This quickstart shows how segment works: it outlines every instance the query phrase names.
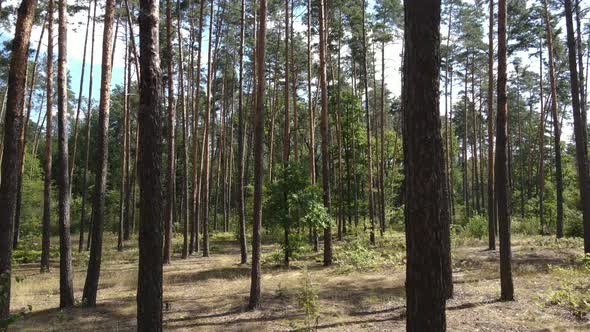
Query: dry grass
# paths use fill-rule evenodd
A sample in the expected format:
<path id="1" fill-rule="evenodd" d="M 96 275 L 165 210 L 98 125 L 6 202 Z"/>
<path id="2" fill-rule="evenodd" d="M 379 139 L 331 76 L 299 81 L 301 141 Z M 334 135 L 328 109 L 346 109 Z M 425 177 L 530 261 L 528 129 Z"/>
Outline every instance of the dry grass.
<path id="1" fill-rule="evenodd" d="M 245 331 L 250 330 L 269 331 L 302 329 L 304 320 L 303 313 L 298 303 L 303 273 L 302 266 L 306 266 L 313 284 L 317 285 L 320 311 L 316 329 L 338 331 L 390 331 L 403 330 L 405 326 L 404 271 L 403 266 L 384 259 L 384 265 L 368 270 L 344 270 L 337 266 L 324 269 L 314 253 L 295 263 L 290 269 L 268 265 L 264 266 L 262 310 L 252 312 L 246 311 L 249 288 L 249 266 L 237 264 L 239 260 L 237 244 L 226 239 L 212 243 L 213 252 L 210 258 L 195 256 L 182 260 L 176 255 L 172 263 L 164 268 L 165 330 Z M 498 302 L 499 290 L 498 252 L 482 250 L 483 244 L 475 243 L 455 248 L 453 253 L 454 265 L 455 297 L 447 304 L 447 318 L 450 331 L 557 331 L 590 330 L 588 321 L 577 318 L 565 307 L 550 305 L 548 301 L 551 291 L 559 287 L 559 278 L 548 269 L 548 264 L 566 267 L 573 263 L 571 258 L 582 250 L 576 246 L 564 248 L 544 246 L 544 242 L 518 237 L 514 244 L 514 274 L 517 301 L 513 302 Z M 50 273 L 40 274 L 37 263 L 15 266 L 13 276 L 21 281 L 13 283 L 12 304 L 13 311 L 18 312 L 32 305 L 32 311 L 10 328 L 16 331 L 87 331 L 91 330 L 126 331 L 135 329 L 137 268 L 136 264 L 137 250 L 134 239 L 122 253 L 116 252 L 114 236 L 106 236 L 97 308 L 79 307 L 59 310 L 58 268 L 56 260 Z M 76 298 L 80 298 L 84 280 L 86 255 L 74 255 Z M 386 257 L 399 256 L 400 246 L 396 246 L 397 252 L 387 252 L 390 244 L 378 246 L 377 250 Z M 265 245 L 264 250 L 268 255 L 276 246 Z M 392 241 L 403 241 L 403 237 L 397 236 Z"/>

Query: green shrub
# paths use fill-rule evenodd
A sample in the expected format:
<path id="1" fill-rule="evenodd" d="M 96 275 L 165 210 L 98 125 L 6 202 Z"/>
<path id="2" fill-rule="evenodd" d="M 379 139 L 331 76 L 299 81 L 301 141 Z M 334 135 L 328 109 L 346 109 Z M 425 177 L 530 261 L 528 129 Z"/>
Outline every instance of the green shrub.
<path id="1" fill-rule="evenodd" d="M 566 208 L 564 212 L 564 235 L 570 237 L 583 237 L 584 233 L 583 225 L 582 220 L 582 215 L 579 211 L 571 209 Z"/>
<path id="2" fill-rule="evenodd" d="M 487 219 L 483 216 L 479 215 L 474 215 L 476 216 L 471 217 L 468 222 L 463 229 L 464 234 L 467 236 L 473 237 L 478 239 L 482 238 L 488 234 L 488 223 Z"/>
<path id="3" fill-rule="evenodd" d="M 335 261 L 340 267 L 342 272 L 349 272 L 355 270 L 363 270 L 375 268 L 379 262 L 379 257 L 378 253 L 371 249 L 357 237 L 344 245 L 342 249 L 336 255 Z"/>
<path id="4" fill-rule="evenodd" d="M 313 284 L 311 277 L 306 267 L 303 271 L 303 276 L 299 298 L 299 307 L 303 310 L 304 314 L 305 331 L 312 331 L 314 323 L 317 323 L 317 320 L 319 317 L 318 288 Z"/>
<path id="5" fill-rule="evenodd" d="M 526 235 L 536 235 L 540 233 L 540 224 L 538 218 L 528 218 L 512 217 L 511 223 L 511 232 Z"/>

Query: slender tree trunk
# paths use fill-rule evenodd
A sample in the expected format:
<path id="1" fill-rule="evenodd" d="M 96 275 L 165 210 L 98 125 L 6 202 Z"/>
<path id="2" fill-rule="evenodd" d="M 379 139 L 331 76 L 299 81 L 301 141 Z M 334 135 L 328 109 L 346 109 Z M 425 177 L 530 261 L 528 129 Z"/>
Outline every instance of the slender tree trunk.
<path id="1" fill-rule="evenodd" d="M 328 95 L 326 77 L 327 42 L 326 25 L 326 6 L 324 0 L 318 0 L 319 18 L 319 42 L 320 79 L 321 101 L 321 122 L 320 127 L 322 139 L 321 150 L 322 148 L 322 176 L 323 198 L 324 207 L 330 214 L 331 206 L 329 155 L 328 114 Z M 330 266 L 332 263 L 332 242 L 331 225 L 324 228 L 324 266 Z M 367 111 L 367 122 L 368 120 L 368 113 Z M 374 232 L 372 236 L 374 241 Z"/>
<path id="2" fill-rule="evenodd" d="M 494 1 L 489 1 L 489 21 L 488 44 L 488 80 L 487 103 L 488 112 L 487 116 L 488 144 L 488 177 L 487 181 L 488 201 L 488 250 L 496 250 L 496 241 L 495 237 L 496 221 L 495 195 L 494 188 L 494 127 L 493 123 L 494 115 L 494 96 L 493 92 L 494 88 Z"/>
<path id="3" fill-rule="evenodd" d="M 47 27 L 48 31 L 46 63 L 46 88 L 47 106 L 46 111 L 47 123 L 45 135 L 46 140 L 45 145 L 44 182 L 44 199 L 43 212 L 42 235 L 41 272 L 49 272 L 50 267 L 49 263 L 50 257 L 50 247 L 51 207 L 51 194 L 52 164 L 52 130 L 53 86 L 53 32 L 54 10 L 54 0 L 49 0 L 48 5 Z"/>
<path id="4" fill-rule="evenodd" d="M 88 39 L 90 22 L 91 14 L 91 7 L 93 0 L 89 0 L 88 12 L 87 17 L 86 30 L 84 42 L 84 46 L 82 66 L 79 87 L 79 92 L 77 102 L 76 115 L 74 123 L 73 134 L 73 144 L 70 162 L 69 166 L 69 170 L 70 178 L 74 177 L 73 176 L 74 168 L 76 157 L 76 153 L 78 133 L 78 128 L 79 116 L 81 108 L 83 86 L 85 74 L 86 55 Z"/>
<path id="5" fill-rule="evenodd" d="M 202 171 L 202 157 L 197 164 L 198 154 L 198 117 L 200 109 L 200 98 L 201 92 L 200 81 L 201 81 L 200 77 L 202 42 L 202 34 L 204 17 L 205 1 L 201 1 L 200 4 L 199 16 L 198 41 L 197 62 L 195 83 L 196 85 L 196 97 L 193 125 L 193 172 L 192 176 L 193 180 L 191 229 L 191 238 L 189 248 L 189 253 L 198 252 L 200 248 L 199 235 L 200 226 L 199 219 L 199 211 L 201 180 L 198 176 Z"/>
<path id="6" fill-rule="evenodd" d="M 245 4 L 245 0 L 241 0 L 240 34 L 239 65 L 239 78 L 238 101 L 238 168 L 237 173 L 238 177 L 237 181 L 238 185 L 237 199 L 238 217 L 239 236 L 241 264 L 247 263 L 246 227 L 245 200 L 244 173 L 244 152 L 245 148 L 244 144 L 245 136 L 245 111 L 243 105 L 243 80 L 245 28 L 245 17 L 246 13 Z"/>
<path id="7" fill-rule="evenodd" d="M 162 265 L 163 261 L 162 250 L 162 235 L 163 204 L 161 178 L 161 164 L 162 142 L 160 104 L 160 79 L 159 38 L 159 1 L 153 0 L 141 0 L 139 21 L 140 37 L 140 96 L 138 118 L 140 148 L 139 157 L 140 212 L 139 233 L 139 262 L 137 300 L 137 330 L 142 331 L 162 331 L 162 291 L 163 278 Z"/>
<path id="8" fill-rule="evenodd" d="M 256 65 L 256 106 L 254 116 L 254 161 L 255 165 L 254 176 L 253 226 L 252 249 L 251 286 L 250 292 L 249 305 L 250 310 L 256 309 L 260 305 L 261 289 L 261 268 L 260 264 L 261 252 L 261 245 L 260 232 L 262 217 L 262 201 L 263 179 L 264 174 L 263 169 L 264 108 L 265 76 L 265 64 L 264 60 L 265 56 L 266 27 L 267 13 L 267 5 L 266 0 L 259 0 L 259 15 L 258 19 L 259 23 L 256 41 L 256 56 L 255 61 Z"/>
<path id="9" fill-rule="evenodd" d="M 177 30 L 179 43 L 178 50 L 179 80 L 178 78 L 180 93 L 180 110 L 182 118 L 182 141 L 183 160 L 182 197 L 182 207 L 181 216 L 183 231 L 183 242 L 182 257 L 183 259 L 188 257 L 188 227 L 188 203 L 188 147 L 187 143 L 188 137 L 188 118 L 186 110 L 185 101 L 183 58 L 183 49 L 181 29 L 182 18 L 179 0 L 177 0 Z"/>
<path id="10" fill-rule="evenodd" d="M 175 188 L 175 131 L 176 113 L 174 95 L 174 87 L 172 65 L 173 60 L 172 53 L 172 35 L 171 0 L 166 0 L 166 45 L 168 57 L 167 62 L 167 84 L 168 92 L 167 99 L 168 107 L 167 111 L 168 115 L 167 119 L 168 145 L 167 159 L 166 198 L 165 232 L 164 241 L 164 264 L 170 264 L 171 256 L 172 247 L 171 243 L 172 239 L 172 227 L 174 222 L 175 196 L 176 191 Z"/>
<path id="11" fill-rule="evenodd" d="M 547 46 L 549 57 L 549 72 L 551 88 L 551 110 L 553 126 L 554 151 L 555 155 L 556 190 L 557 208 L 557 228 L 556 230 L 557 238 L 563 237 L 563 178 L 561 154 L 561 137 L 558 112 L 557 107 L 557 96 L 553 47 L 553 35 L 549 13 L 548 9 L 547 0 L 544 0 L 544 10 L 545 28 L 547 36 Z"/>
<path id="12" fill-rule="evenodd" d="M 81 209 L 80 230 L 78 251 L 81 253 L 84 241 L 84 226 L 86 218 L 86 210 L 85 212 L 86 202 L 87 186 L 90 148 L 90 130 L 92 107 L 92 98 L 93 76 L 93 70 L 89 70 L 89 85 L 86 118 L 86 128 L 85 161 L 83 174 L 82 197 L 81 195 L 82 204 Z M 90 68 L 93 68 L 94 60 L 94 50 L 95 32 L 97 5 L 96 0 L 94 0 L 93 20 L 92 27 Z M 88 241 L 90 238 L 90 223 L 89 228 Z"/>
<path id="13" fill-rule="evenodd" d="M 35 86 L 37 71 L 38 57 L 40 52 L 41 44 L 45 30 L 45 24 L 41 23 L 43 25 L 37 46 L 34 60 L 29 89 L 26 113 L 19 141 L 19 148 L 20 152 L 19 161 L 19 167 L 17 195 L 16 207 L 14 225 L 13 245 L 13 249 L 17 249 L 20 233 L 20 227 L 22 196 L 22 186 L 25 163 L 26 152 L 26 148 L 28 140 L 28 131 L 32 106 L 33 93 Z"/>
<path id="14" fill-rule="evenodd" d="M 126 176 L 126 166 L 127 162 L 126 158 L 127 156 L 126 152 L 128 143 L 127 140 L 127 122 L 128 112 L 127 95 L 128 93 L 127 88 L 128 84 L 127 84 L 128 58 L 129 57 L 127 44 L 125 47 L 124 65 L 123 94 L 123 114 L 122 118 L 123 126 L 122 132 L 123 146 L 121 152 L 120 190 L 119 211 L 118 238 L 118 243 L 117 247 L 118 251 L 123 251 L 123 240 L 125 213 L 125 207 L 124 202 L 125 198 Z M 125 33 L 126 37 L 126 45 L 127 43 L 127 33 Z"/>
<path id="15" fill-rule="evenodd" d="M 578 65 L 579 79 L 580 103 L 580 107 L 582 122 L 584 125 L 583 127 L 584 141 L 586 145 L 586 150 L 588 147 L 588 137 L 587 128 L 588 124 L 587 119 L 587 109 L 586 111 L 587 103 L 586 104 L 587 99 L 585 87 L 584 72 L 583 57 L 582 42 L 581 37 L 582 31 L 581 22 L 580 1 L 577 1 L 575 5 L 576 19 L 577 29 L 577 37 L 576 41 Z"/>
<path id="16" fill-rule="evenodd" d="M 307 74 L 308 106 L 309 128 L 309 166 L 310 182 L 313 186 L 316 182 L 315 169 L 315 118 L 312 103 L 313 99 L 312 96 L 311 73 L 312 62 L 311 43 L 311 37 L 312 33 L 311 28 L 311 0 L 307 0 Z"/>
<path id="17" fill-rule="evenodd" d="M 498 100 L 497 125 L 496 154 L 496 163 L 495 167 L 496 181 L 496 190 L 498 210 L 498 217 L 500 241 L 500 264 L 501 300 L 506 301 L 512 301 L 514 297 L 512 277 L 511 262 L 510 223 L 510 206 L 508 172 L 508 159 L 507 142 L 508 130 L 507 126 L 508 114 L 506 86 L 507 80 L 507 48 L 506 25 L 506 0 L 499 0 L 498 7 L 498 82 L 497 90 Z"/>
<path id="18" fill-rule="evenodd" d="M 540 228 L 541 235 L 543 235 L 545 231 L 544 210 L 544 186 L 545 182 L 544 177 L 544 154 L 545 146 L 544 142 L 545 130 L 545 106 L 543 102 L 543 75 L 542 73 L 543 65 L 542 48 L 540 44 L 539 50 L 540 69 L 539 83 L 540 93 L 540 114 L 539 137 L 539 152 L 538 181 L 539 189 L 538 196 Z"/>
<path id="19" fill-rule="evenodd" d="M 59 0 L 58 55 L 57 89 L 58 109 L 58 193 L 60 248 L 60 308 L 74 306 L 72 260 L 71 251 L 70 228 L 70 181 L 68 169 L 68 145 L 67 122 L 68 105 L 67 90 L 67 23 L 66 0 Z"/>
<path id="20" fill-rule="evenodd" d="M 11 96 L 7 101 L 6 106 L 4 127 L 2 169 L 0 187 L 0 286 L 3 290 L 0 294 L 0 319 L 6 319 L 10 313 L 10 298 L 12 251 L 12 236 L 13 220 L 16 204 L 16 198 L 14 194 L 17 188 L 18 164 L 19 152 L 18 139 L 22 123 L 22 116 L 24 103 L 27 54 L 35 10 L 37 2 L 33 0 L 23 0 L 19 6 L 14 38 L 12 44 L 8 77 L 7 94 Z"/>
<path id="21" fill-rule="evenodd" d="M 588 156 L 585 139 L 585 132 L 584 128 L 586 124 L 581 113 L 580 98 L 578 76 L 576 65 L 576 55 L 572 13 L 572 0 L 565 0 L 566 23 L 570 78 L 571 82 L 571 93 L 574 123 L 574 133 L 576 144 L 576 155 L 578 170 L 578 177 L 583 216 L 584 234 L 584 253 L 590 253 L 590 176 L 588 173 Z"/>
<path id="22" fill-rule="evenodd" d="M 92 212 L 93 216 L 92 227 L 92 242 L 90 250 L 90 256 L 85 284 L 82 299 L 83 303 L 88 306 L 96 306 L 96 301 L 100 272 L 102 253 L 102 247 L 105 207 L 105 196 L 107 180 L 108 146 L 108 131 L 110 99 L 111 63 L 111 53 L 113 49 L 112 41 L 113 39 L 113 26 L 115 6 L 114 0 L 107 0 L 105 10 L 104 26 L 102 50 L 102 59 L 101 82 L 98 122 L 98 128 L 96 153 L 97 157 L 95 188 L 93 207 Z"/>
<path id="23" fill-rule="evenodd" d="M 404 1 L 405 23 L 404 80 L 403 85 L 404 147 L 406 180 L 405 201 L 407 205 L 405 210 L 407 253 L 406 287 L 407 311 L 407 331 L 442 331 L 446 330 L 445 305 L 446 287 L 444 279 L 445 270 L 444 265 L 449 253 L 445 248 L 442 230 L 450 225 L 445 192 L 444 157 L 439 108 L 439 91 L 440 59 L 439 50 L 440 1 L 434 0 Z M 431 22 L 427 26 L 421 22 Z"/>
<path id="24" fill-rule="evenodd" d="M 215 69 L 211 62 L 212 56 L 213 17 L 214 9 L 214 0 L 211 0 L 210 15 L 209 34 L 207 82 L 206 104 L 203 135 L 202 154 L 202 165 L 203 169 L 202 180 L 204 181 L 202 184 L 202 200 L 201 204 L 203 209 L 202 215 L 203 225 L 203 241 L 202 250 L 204 258 L 209 256 L 209 189 L 210 185 L 209 170 L 210 157 L 209 156 L 209 130 L 211 115 L 211 111 L 212 95 L 211 91 Z"/>
<path id="25" fill-rule="evenodd" d="M 471 217 L 471 214 L 469 200 L 469 188 L 467 168 L 468 168 L 467 145 L 468 145 L 467 138 L 467 131 L 468 133 L 467 124 L 468 123 L 467 116 L 468 106 L 469 102 L 467 93 L 468 85 L 468 71 L 469 63 L 468 56 L 466 56 L 464 83 L 465 83 L 464 96 L 464 101 L 463 124 L 464 125 L 463 136 L 463 195 L 466 214 L 467 219 Z"/>
<path id="26" fill-rule="evenodd" d="M 364 87 L 365 97 L 365 102 L 367 142 L 367 161 L 368 175 L 367 182 L 368 188 L 367 188 L 369 200 L 369 205 L 368 210 L 371 229 L 370 232 L 370 240 L 371 244 L 375 244 L 374 205 L 373 182 L 372 158 L 371 139 L 370 141 L 371 133 L 371 123 L 368 93 L 368 82 L 367 53 L 367 44 L 365 28 L 365 0 L 362 0 L 362 34 L 363 56 Z"/>

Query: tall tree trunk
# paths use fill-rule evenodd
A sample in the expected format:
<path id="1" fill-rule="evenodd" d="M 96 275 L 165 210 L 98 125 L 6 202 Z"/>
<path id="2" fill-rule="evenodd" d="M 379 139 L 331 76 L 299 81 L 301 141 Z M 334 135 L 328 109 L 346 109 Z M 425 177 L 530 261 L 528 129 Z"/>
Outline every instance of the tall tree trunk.
<path id="1" fill-rule="evenodd" d="M 214 0 L 211 0 L 209 32 L 208 59 L 206 103 L 202 147 L 202 182 L 202 194 L 201 198 L 203 229 L 203 239 L 202 252 L 204 257 L 209 257 L 209 189 L 210 185 L 209 168 L 210 159 L 209 148 L 209 130 L 211 115 L 211 111 L 212 95 L 211 91 L 215 69 L 211 62 L 212 47 L 213 25 Z"/>
<path id="2" fill-rule="evenodd" d="M 19 172 L 18 176 L 16 209 L 15 213 L 13 241 L 13 249 L 17 249 L 20 233 L 20 227 L 22 196 L 22 186 L 25 163 L 26 149 L 28 138 L 28 131 L 32 106 L 33 92 L 35 89 L 37 71 L 38 57 L 40 52 L 41 44 L 45 30 L 45 24 L 43 23 L 43 25 L 37 46 L 34 60 L 29 89 L 26 113 L 19 141 L 19 148 L 20 152 L 19 161 Z"/>
<path id="3" fill-rule="evenodd" d="M 198 175 L 202 172 L 202 158 L 199 159 L 199 163 L 197 163 L 198 155 L 198 119 L 200 107 L 200 100 L 201 90 L 200 83 L 201 79 L 200 71 L 201 65 L 202 37 L 203 23 L 204 19 L 205 1 L 200 1 L 199 20 L 199 25 L 197 37 L 198 41 L 196 76 L 194 80 L 196 85 L 196 96 L 195 109 L 193 115 L 193 160 L 193 172 L 192 176 L 193 180 L 192 205 L 191 210 L 192 214 L 191 223 L 191 236 L 189 248 L 189 253 L 198 252 L 200 248 L 199 235 L 200 228 L 199 217 L 199 212 L 201 180 Z"/>
<path id="4" fill-rule="evenodd" d="M 0 287 L 4 290 L 0 295 L 0 320 L 8 317 L 10 313 L 10 298 L 12 251 L 12 236 L 13 220 L 16 204 L 15 192 L 17 187 L 19 149 L 18 140 L 22 124 L 22 117 L 24 102 L 27 55 L 35 10 L 37 2 L 33 0 L 23 0 L 19 6 L 14 38 L 12 44 L 8 77 L 7 94 L 11 96 L 7 101 L 6 106 L 4 127 L 2 169 L 0 187 Z"/>
<path id="5" fill-rule="evenodd" d="M 74 123 L 73 134 L 73 145 L 72 149 L 71 158 L 69 161 L 69 175 L 71 179 L 73 176 L 74 168 L 76 157 L 76 153 L 78 133 L 78 126 L 80 110 L 81 110 L 83 85 L 85 74 L 86 55 L 88 39 L 90 22 L 91 14 L 91 5 L 94 0 L 89 0 L 86 28 L 84 43 L 83 59 L 82 64 L 80 81 L 79 86 L 79 92 L 77 102 L 76 115 Z"/>
<path id="6" fill-rule="evenodd" d="M 183 238 L 182 257 L 183 259 L 188 257 L 188 213 L 188 147 L 187 141 L 188 139 L 188 119 L 185 102 L 184 74 L 183 61 L 183 49 L 181 29 L 181 25 L 182 21 L 180 4 L 179 0 L 177 0 L 177 29 L 179 46 L 178 47 L 178 67 L 179 76 L 178 83 L 180 91 L 180 111 L 182 118 L 182 142 L 181 146 L 183 152 L 182 163 L 182 199 L 182 207 L 181 216 L 183 231 Z"/>
<path id="7" fill-rule="evenodd" d="M 70 233 L 70 181 L 68 169 L 68 144 L 67 121 L 68 105 L 67 88 L 67 23 L 66 0 L 59 0 L 58 53 L 57 89 L 58 109 L 58 194 L 60 246 L 60 308 L 74 306 L 72 259 Z"/>
<path id="8" fill-rule="evenodd" d="M 90 251 L 90 255 L 82 299 L 83 303 L 88 306 L 96 306 L 96 301 L 101 263 L 104 220 L 105 208 L 105 196 L 107 181 L 108 143 L 108 132 L 110 97 L 110 85 L 112 68 L 111 65 L 111 53 L 113 49 L 112 41 L 113 39 L 113 25 L 115 6 L 114 0 L 107 0 L 105 9 L 102 51 L 101 82 L 98 121 L 98 128 L 96 153 L 97 157 L 95 187 L 94 199 L 92 212 L 93 216 L 92 227 L 92 241 Z"/>
<path id="9" fill-rule="evenodd" d="M 162 331 L 162 288 L 163 280 L 162 232 L 163 204 L 161 178 L 161 164 L 162 142 L 160 104 L 160 79 L 159 38 L 159 1 L 153 0 L 140 0 L 139 24 L 140 46 L 140 77 L 138 125 L 141 129 L 139 133 L 140 148 L 139 157 L 140 212 L 139 233 L 139 260 L 137 302 L 137 329 L 141 331 Z"/>
<path id="10" fill-rule="evenodd" d="M 329 214 L 331 207 L 330 186 L 329 151 L 328 118 L 328 95 L 326 77 L 327 40 L 326 12 L 326 6 L 324 0 L 318 0 L 319 20 L 319 42 L 320 79 L 321 101 L 321 122 L 320 127 L 322 139 L 321 150 L 322 148 L 322 172 L 323 204 Z M 324 228 L 324 266 L 330 266 L 332 263 L 332 242 L 331 225 Z M 374 240 L 374 232 L 372 236 Z"/>
<path id="11" fill-rule="evenodd" d="M 167 100 L 168 106 L 167 111 L 168 115 L 167 120 L 168 143 L 167 162 L 166 195 L 166 205 L 164 247 L 164 264 L 170 264 L 171 256 L 172 247 L 171 243 L 172 239 L 172 228 L 174 221 L 175 197 L 175 181 L 176 177 L 175 164 L 175 135 L 176 113 L 174 95 L 174 86 L 172 66 L 173 59 L 172 36 L 171 0 L 166 0 L 166 45 L 168 58 L 167 61 Z"/>
<path id="12" fill-rule="evenodd" d="M 487 178 L 488 204 L 487 208 L 488 214 L 488 250 L 496 250 L 496 241 L 495 237 L 496 221 L 495 195 L 494 190 L 494 127 L 493 123 L 494 115 L 494 96 L 493 92 L 494 88 L 494 1 L 489 1 L 489 21 L 488 44 L 488 79 L 487 102 L 487 108 L 488 112 L 487 116 L 488 144 L 488 180 Z"/>
<path id="13" fill-rule="evenodd" d="M 467 125 L 468 121 L 467 119 L 468 113 L 467 115 L 469 101 L 467 92 L 468 86 L 468 74 L 469 60 L 467 55 L 466 57 L 464 83 L 465 83 L 464 94 L 464 99 L 463 122 L 464 127 L 463 130 L 463 168 L 463 194 L 466 217 L 469 218 L 471 217 L 471 213 L 469 201 L 469 188 L 467 168 L 468 168 L 467 145 L 468 145 L 467 138 L 467 131 L 468 133 Z"/>
<path id="14" fill-rule="evenodd" d="M 506 301 L 512 301 L 514 292 L 513 288 L 511 264 L 510 221 L 510 205 L 508 171 L 508 151 L 507 147 L 508 133 L 507 123 L 508 117 L 508 111 L 506 85 L 507 81 L 507 48 L 506 25 L 506 0 L 499 0 L 498 7 L 498 76 L 497 96 L 498 100 L 497 125 L 496 154 L 496 163 L 495 167 L 496 181 L 497 208 L 499 228 L 500 246 L 500 264 L 501 300 Z"/>
<path id="15" fill-rule="evenodd" d="M 239 63 L 239 77 L 238 100 L 238 162 L 237 177 L 238 187 L 237 198 L 238 220 L 241 264 L 247 263 L 246 226 L 245 203 L 244 170 L 244 152 L 245 148 L 244 144 L 245 136 L 245 112 L 243 103 L 243 80 L 245 28 L 245 19 L 246 13 L 245 4 L 245 0 L 241 0 L 240 36 Z"/>
<path id="16" fill-rule="evenodd" d="M 370 232 L 370 240 L 371 244 L 375 244 L 374 206 L 373 179 L 371 139 L 371 123 L 369 103 L 368 92 L 368 85 L 367 44 L 365 28 L 365 0 L 362 0 L 362 36 L 363 58 L 364 87 L 365 97 L 366 126 L 367 146 L 367 166 L 368 170 L 367 187 L 368 185 L 367 191 L 369 200 L 368 205 L 368 210 L 371 229 Z"/>
<path id="17" fill-rule="evenodd" d="M 258 19 L 259 23 L 256 41 L 256 56 L 255 60 L 256 76 L 256 105 L 254 115 L 254 161 L 255 165 L 254 176 L 253 226 L 252 251 L 251 285 L 249 303 L 249 309 L 254 310 L 260 305 L 261 289 L 261 268 L 260 264 L 261 252 L 261 245 L 260 232 L 262 217 L 262 213 L 263 169 L 263 149 L 264 125 L 265 61 L 266 22 L 267 18 L 267 5 L 266 0 L 259 0 L 259 12 Z"/>
<path id="18" fill-rule="evenodd" d="M 86 201 L 88 173 L 90 148 L 90 128 L 92 108 L 92 98 L 93 76 L 93 70 L 89 70 L 89 82 L 87 106 L 86 119 L 86 130 L 85 159 L 83 175 L 82 195 L 81 198 L 82 201 L 80 223 L 80 230 L 78 252 L 81 252 L 84 242 L 84 226 L 86 218 L 86 213 L 85 209 L 86 205 Z M 94 60 L 94 53 L 95 31 L 96 21 L 97 5 L 96 0 L 93 0 L 94 4 L 92 30 L 90 61 L 90 68 L 93 68 Z M 90 239 L 90 223 L 89 226 L 89 230 L 88 239 Z"/>
<path id="19" fill-rule="evenodd" d="M 553 132 L 555 160 L 557 212 L 557 217 L 556 232 L 557 238 L 563 237 L 563 220 L 564 216 L 563 211 L 563 178 L 561 154 L 561 137 L 558 112 L 557 107 L 557 96 L 553 47 L 553 35 L 549 13 L 548 9 L 547 0 L 543 2 L 544 10 L 545 28 L 547 36 L 547 46 L 549 57 L 549 72 L 551 88 L 551 110 L 553 126 Z"/>
<path id="20" fill-rule="evenodd" d="M 126 152 L 128 144 L 127 139 L 127 124 L 128 110 L 127 97 L 128 93 L 127 88 L 128 84 L 127 80 L 128 64 L 128 56 L 129 58 L 127 40 L 128 36 L 126 31 L 125 36 L 126 42 L 124 54 L 125 54 L 124 58 L 123 101 L 122 132 L 123 146 L 121 150 L 120 191 L 119 192 L 120 196 L 119 203 L 119 213 L 118 236 L 118 242 L 117 247 L 118 251 L 123 251 L 123 236 L 124 230 L 125 210 L 124 199 L 125 201 L 126 183 L 126 166 L 127 162 L 126 158 L 127 156 Z"/>
<path id="21" fill-rule="evenodd" d="M 540 114 L 539 137 L 539 152 L 538 181 L 539 189 L 538 196 L 540 228 L 541 235 L 543 235 L 545 231 L 544 210 L 544 186 L 545 182 L 544 175 L 544 154 L 545 146 L 544 142 L 545 132 L 545 106 L 543 102 L 543 71 L 542 73 L 543 65 L 542 48 L 540 44 L 539 50 L 540 70 L 539 82 L 540 94 Z"/>
<path id="22" fill-rule="evenodd" d="M 310 182 L 313 186 L 316 180 L 315 173 L 315 124 L 314 113 L 312 105 L 313 98 L 312 97 L 311 72 L 312 64 L 311 41 L 311 15 L 312 17 L 311 8 L 311 0 L 307 0 L 307 80 L 308 100 L 309 134 L 309 164 Z"/>
<path id="23" fill-rule="evenodd" d="M 50 247 L 51 207 L 51 196 L 52 164 L 52 130 L 53 86 L 53 33 L 54 11 L 54 0 L 49 0 L 47 12 L 47 27 L 48 33 L 46 63 L 46 91 L 47 103 L 46 114 L 47 122 L 45 134 L 45 148 L 44 179 L 44 199 L 43 211 L 42 234 L 41 272 L 49 272 L 50 267 L 49 263 L 50 257 Z"/>
<path id="24" fill-rule="evenodd" d="M 584 249 L 585 253 L 590 253 L 590 176 L 588 173 L 588 156 L 585 139 L 585 129 L 586 124 L 581 113 L 580 98 L 578 76 L 576 65 L 576 56 L 575 43 L 572 14 L 572 0 L 565 0 L 566 23 L 570 78 L 571 82 L 571 93 L 574 123 L 574 132 L 576 144 L 576 154 L 580 195 L 583 213 L 584 237 Z"/>
<path id="25" fill-rule="evenodd" d="M 380 212 L 381 216 L 381 233 L 385 232 L 386 225 L 385 216 L 385 168 L 386 164 L 385 159 L 385 123 L 386 119 L 385 114 L 385 77 L 384 73 L 385 67 L 385 49 L 385 42 L 382 42 L 381 49 L 381 100 L 380 107 L 381 105 L 380 120 L 381 128 L 380 132 L 381 136 L 380 138 L 381 166 L 380 183 L 381 199 L 381 208 Z"/>
<path id="26" fill-rule="evenodd" d="M 586 101 L 587 101 L 584 76 L 583 55 L 581 35 L 582 34 L 581 19 L 582 14 L 580 11 L 580 1 L 577 1 L 575 5 L 576 18 L 577 30 L 577 37 L 576 41 L 577 51 L 579 78 L 580 104 L 581 119 L 584 125 L 583 127 L 584 141 L 586 145 L 586 148 L 588 148 L 587 117 L 587 111 L 586 109 L 587 105 Z"/>
<path id="27" fill-rule="evenodd" d="M 406 180 L 405 201 L 407 205 L 405 210 L 407 250 L 406 291 L 407 306 L 406 331 L 442 331 L 446 330 L 445 305 L 446 287 L 444 279 L 445 270 L 444 263 L 449 257 L 443 239 L 443 229 L 450 226 L 445 192 L 444 157 L 439 108 L 439 90 L 440 60 L 439 49 L 440 1 L 436 0 L 404 1 L 405 21 L 405 40 L 403 96 L 402 106 L 404 121 L 404 147 Z M 427 26 L 424 22 L 431 22 Z"/>

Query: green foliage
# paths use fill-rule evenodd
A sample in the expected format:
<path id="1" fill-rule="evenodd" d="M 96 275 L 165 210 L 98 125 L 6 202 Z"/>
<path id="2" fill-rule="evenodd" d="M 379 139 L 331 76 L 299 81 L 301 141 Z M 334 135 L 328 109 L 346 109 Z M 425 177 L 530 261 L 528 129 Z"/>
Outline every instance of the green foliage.
<path id="1" fill-rule="evenodd" d="M 369 270 L 377 267 L 380 261 L 379 256 L 375 251 L 371 249 L 358 237 L 353 240 L 346 243 L 340 251 L 336 255 L 335 261 L 339 266 L 342 272 L 347 273 L 356 270 Z"/>
<path id="2" fill-rule="evenodd" d="M 570 267 L 566 268 L 550 266 L 550 271 L 558 276 L 561 282 L 560 288 L 550 295 L 548 303 L 565 307 L 569 310 L 577 317 L 581 319 L 587 317 L 590 312 L 590 283 L 588 282 L 590 275 L 590 254 L 582 255 L 578 258 L 581 264 L 577 267 Z"/>
<path id="3" fill-rule="evenodd" d="M 463 231 L 465 235 L 479 239 L 481 239 L 488 234 L 488 222 L 486 217 L 481 215 L 475 215 L 469 219 L 468 223 L 464 226 Z"/>
<path id="4" fill-rule="evenodd" d="M 318 297 L 319 289 L 314 285 L 306 266 L 303 271 L 303 278 L 301 284 L 301 288 L 298 301 L 300 307 L 304 313 L 304 317 L 305 331 L 313 331 L 313 325 L 317 324 L 317 320 L 319 317 L 319 308 Z"/>

